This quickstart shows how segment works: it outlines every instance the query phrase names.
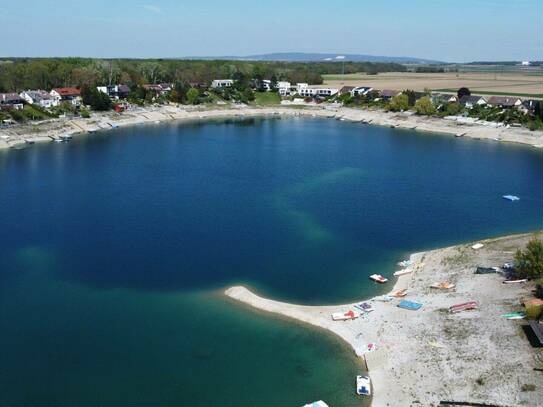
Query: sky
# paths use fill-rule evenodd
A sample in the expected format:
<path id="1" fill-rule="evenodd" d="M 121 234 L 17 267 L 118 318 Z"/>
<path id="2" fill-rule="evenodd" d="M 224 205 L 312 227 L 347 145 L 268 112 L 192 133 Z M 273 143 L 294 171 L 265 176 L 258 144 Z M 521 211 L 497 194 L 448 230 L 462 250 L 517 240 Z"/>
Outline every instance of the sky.
<path id="1" fill-rule="evenodd" d="M 543 0 L 290 0 L 286 1 L 214 0 L 84 0 L 0 0 L 0 22 L 5 36 L 0 43 L 0 56 L 27 56 L 36 57 L 61 56 L 163 58 L 194 56 L 240 56 L 276 52 L 323 52 L 417 57 L 452 62 L 464 62 L 486 60 L 543 60 Z"/>

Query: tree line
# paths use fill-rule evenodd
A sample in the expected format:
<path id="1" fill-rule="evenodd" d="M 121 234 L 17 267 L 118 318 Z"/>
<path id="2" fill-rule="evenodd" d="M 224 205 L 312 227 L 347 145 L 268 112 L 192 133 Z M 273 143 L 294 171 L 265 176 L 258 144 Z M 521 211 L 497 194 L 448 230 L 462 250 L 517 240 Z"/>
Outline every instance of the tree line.
<path id="1" fill-rule="evenodd" d="M 214 79 L 232 78 L 236 74 L 242 74 L 249 77 L 269 78 L 273 76 L 279 80 L 285 80 L 293 83 L 302 82 L 313 84 L 322 84 L 322 74 L 331 74 L 363 72 L 373 73 L 386 72 L 402 72 L 406 70 L 404 66 L 396 63 L 342 62 L 289 62 L 206 60 L 140 59 L 103 59 L 81 58 L 9 58 L 0 61 L 0 92 L 18 92 L 28 89 L 42 89 L 49 90 L 56 87 L 74 86 L 78 87 L 117 84 L 137 85 L 163 83 L 209 83 Z"/>

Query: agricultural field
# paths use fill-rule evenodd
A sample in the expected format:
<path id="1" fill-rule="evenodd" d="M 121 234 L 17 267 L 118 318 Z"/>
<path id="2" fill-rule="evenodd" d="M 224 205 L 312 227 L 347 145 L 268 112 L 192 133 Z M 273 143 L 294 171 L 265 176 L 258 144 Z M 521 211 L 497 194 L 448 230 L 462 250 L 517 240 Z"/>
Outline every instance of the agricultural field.
<path id="1" fill-rule="evenodd" d="M 343 86 L 369 86 L 379 89 L 401 90 L 408 89 L 419 91 L 429 90 L 447 92 L 454 92 L 461 87 L 469 87 L 473 94 L 529 97 L 543 99 L 543 68 L 523 71 L 502 71 L 472 72 L 420 73 L 405 72 L 397 73 L 381 73 L 377 75 L 367 75 L 363 73 L 344 75 L 323 75 L 325 85 L 341 88 Z"/>

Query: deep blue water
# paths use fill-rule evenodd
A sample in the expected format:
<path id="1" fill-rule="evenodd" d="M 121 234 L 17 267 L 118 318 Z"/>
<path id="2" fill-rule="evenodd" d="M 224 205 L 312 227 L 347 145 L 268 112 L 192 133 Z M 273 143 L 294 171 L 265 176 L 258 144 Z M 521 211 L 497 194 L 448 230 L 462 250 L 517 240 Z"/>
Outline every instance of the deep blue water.
<path id="1" fill-rule="evenodd" d="M 134 400 L 143 400 L 141 405 L 211 405 L 219 400 L 227 405 L 295 405 L 322 397 L 337 405 L 353 404 L 352 379 L 359 366 L 330 336 L 251 312 L 223 300 L 217 289 L 244 282 L 267 296 L 305 303 L 342 302 L 376 293 L 376 288 L 366 277 L 374 272 L 392 274 L 395 263 L 409 252 L 496 235 L 543 228 L 543 152 L 525 147 L 319 119 L 276 119 L 133 127 L 84 137 L 65 144 L 36 145 L 25 150 L 0 153 L 0 326 L 3 369 L 0 373 L 0 406 L 48 405 L 136 405 Z M 218 372 L 228 386 L 212 384 L 209 378 Z M 521 196 L 515 204 L 500 198 L 506 193 Z M 289 392 L 276 390 L 291 382 Z"/>

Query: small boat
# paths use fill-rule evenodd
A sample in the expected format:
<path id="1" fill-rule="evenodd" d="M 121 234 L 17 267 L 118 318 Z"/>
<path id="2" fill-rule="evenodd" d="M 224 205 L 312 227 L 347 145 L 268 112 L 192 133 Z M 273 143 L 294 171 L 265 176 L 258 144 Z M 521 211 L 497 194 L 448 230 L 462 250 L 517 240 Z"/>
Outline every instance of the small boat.
<path id="1" fill-rule="evenodd" d="M 480 243 L 476 243 L 478 244 L 473 244 L 475 245 L 471 246 L 472 249 L 477 250 L 482 249 L 480 248 L 484 247 L 484 244 Z"/>
<path id="2" fill-rule="evenodd" d="M 526 317 L 526 313 L 521 311 L 519 312 L 514 312 L 506 314 L 501 315 L 501 317 L 503 317 L 509 320 L 523 319 Z"/>
<path id="3" fill-rule="evenodd" d="M 348 311 L 344 313 L 343 312 L 333 313 L 332 316 L 332 320 L 337 321 L 353 320 L 359 317 L 360 317 L 360 313 L 351 310 Z"/>
<path id="4" fill-rule="evenodd" d="M 525 279 L 513 279 L 511 280 L 506 280 L 501 283 L 506 284 L 510 284 L 521 283 L 525 283 L 529 280 Z"/>
<path id="5" fill-rule="evenodd" d="M 411 310 L 415 311 L 420 309 L 423 305 L 422 304 L 406 300 L 402 300 L 397 306 L 400 308 L 404 309 Z"/>
<path id="6" fill-rule="evenodd" d="M 395 298 L 389 295 L 381 295 L 383 296 L 375 297 L 375 300 L 383 302 L 389 302 L 393 300 Z"/>
<path id="7" fill-rule="evenodd" d="M 450 283 L 446 281 L 445 281 L 438 283 L 434 283 L 430 286 L 431 288 L 440 289 L 451 289 L 455 287 L 455 284 Z"/>
<path id="8" fill-rule="evenodd" d="M 400 276 L 408 274 L 412 272 L 412 269 L 408 268 L 401 270 L 394 272 L 394 276 Z"/>
<path id="9" fill-rule="evenodd" d="M 389 294 L 393 297 L 399 298 L 400 297 L 405 297 L 407 294 L 407 289 L 400 289 L 393 292 Z"/>
<path id="10" fill-rule="evenodd" d="M 317 401 L 312 403 L 306 404 L 302 407 L 329 407 L 328 404 L 321 400 Z"/>
<path id="11" fill-rule="evenodd" d="M 367 396 L 371 395 L 371 382 L 369 377 L 367 376 L 358 375 L 356 378 L 356 393 L 359 395 L 363 395 Z"/>
<path id="12" fill-rule="evenodd" d="M 378 274 L 374 274 L 370 276 L 370 280 L 371 279 L 374 281 L 382 284 L 387 282 L 389 280 Z"/>
<path id="13" fill-rule="evenodd" d="M 468 302 L 454 305 L 450 307 L 449 308 L 449 312 L 452 313 L 456 313 L 468 310 L 478 309 L 478 302 L 476 301 L 470 301 Z"/>
<path id="14" fill-rule="evenodd" d="M 404 260 L 397 263 L 400 267 L 407 267 L 411 265 L 412 264 L 411 260 Z"/>
<path id="15" fill-rule="evenodd" d="M 488 274 L 497 273 L 501 270 L 497 267 L 477 267 L 475 274 Z"/>
<path id="16" fill-rule="evenodd" d="M 513 195 L 505 195 L 503 196 L 502 197 L 502 198 L 513 202 L 515 201 L 519 201 L 521 199 L 517 196 Z"/>
<path id="17" fill-rule="evenodd" d="M 375 310 L 370 303 L 363 302 L 355 305 L 354 306 L 354 307 L 365 313 L 369 313 Z"/>

